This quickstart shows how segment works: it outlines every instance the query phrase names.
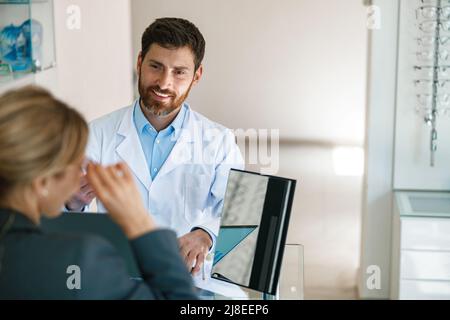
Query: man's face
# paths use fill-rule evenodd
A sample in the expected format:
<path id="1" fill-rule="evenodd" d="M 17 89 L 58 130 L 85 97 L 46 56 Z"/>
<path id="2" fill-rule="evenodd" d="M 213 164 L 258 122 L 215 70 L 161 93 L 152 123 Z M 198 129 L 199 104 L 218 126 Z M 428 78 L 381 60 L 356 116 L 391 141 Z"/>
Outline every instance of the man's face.
<path id="1" fill-rule="evenodd" d="M 139 77 L 138 86 L 139 92 L 144 110 L 158 116 L 165 116 L 171 114 L 174 110 L 178 109 L 187 97 L 192 86 L 200 80 L 202 73 L 202 65 L 195 72 L 194 55 L 190 48 L 186 46 L 174 49 L 167 49 L 162 47 L 157 44 L 152 44 L 149 50 L 143 58 L 140 53 L 138 58 L 137 69 Z"/>

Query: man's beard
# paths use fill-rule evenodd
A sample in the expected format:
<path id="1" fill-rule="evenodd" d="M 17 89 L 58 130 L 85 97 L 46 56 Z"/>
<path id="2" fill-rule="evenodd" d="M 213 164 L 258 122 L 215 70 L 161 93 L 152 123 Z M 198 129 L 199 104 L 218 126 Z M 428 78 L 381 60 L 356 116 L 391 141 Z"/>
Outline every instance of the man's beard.
<path id="1" fill-rule="evenodd" d="M 177 98 L 175 93 L 171 91 L 167 90 L 163 90 L 158 86 L 153 86 L 145 88 L 144 87 L 141 81 L 141 77 L 139 77 L 138 84 L 138 88 L 142 105 L 145 109 L 147 111 L 158 117 L 162 117 L 166 116 L 170 114 L 175 110 L 179 108 L 186 99 L 190 91 L 193 84 L 193 80 L 191 83 L 186 93 L 181 96 Z M 170 96 L 168 103 L 164 102 L 156 101 L 151 95 L 153 90 L 161 93 Z"/>

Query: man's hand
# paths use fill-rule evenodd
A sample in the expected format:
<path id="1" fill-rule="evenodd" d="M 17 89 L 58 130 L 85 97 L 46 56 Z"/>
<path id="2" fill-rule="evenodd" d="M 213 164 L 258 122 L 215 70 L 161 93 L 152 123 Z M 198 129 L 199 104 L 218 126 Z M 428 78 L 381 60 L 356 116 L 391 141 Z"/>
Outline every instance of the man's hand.
<path id="1" fill-rule="evenodd" d="M 91 203 L 91 202 L 96 196 L 92 188 L 88 182 L 86 176 L 82 176 L 80 184 L 80 189 L 66 204 L 66 208 L 69 210 L 74 211 L 78 211 L 82 210 L 82 208 Z"/>
<path id="2" fill-rule="evenodd" d="M 199 272 L 204 262 L 206 256 L 209 250 L 212 245 L 212 240 L 209 234 L 205 231 L 201 229 L 197 229 L 189 233 L 188 233 L 181 237 L 179 239 L 180 252 L 184 260 L 189 271 L 193 274 Z M 195 261 L 195 265 L 193 266 L 194 261 Z"/>

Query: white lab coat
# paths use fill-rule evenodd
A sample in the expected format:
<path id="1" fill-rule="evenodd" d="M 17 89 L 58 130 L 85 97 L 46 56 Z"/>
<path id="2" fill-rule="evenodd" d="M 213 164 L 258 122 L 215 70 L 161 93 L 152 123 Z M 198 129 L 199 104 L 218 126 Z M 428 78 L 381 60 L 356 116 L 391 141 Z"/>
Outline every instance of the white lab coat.
<path id="1" fill-rule="evenodd" d="M 90 135 L 87 151 L 87 156 L 94 161 L 107 165 L 122 161 L 126 162 L 133 173 L 144 203 L 146 207 L 156 220 L 158 225 L 172 229 L 180 236 L 190 232 L 193 227 L 203 227 L 217 235 L 220 223 L 220 218 L 229 170 L 231 168 L 243 169 L 244 162 L 232 132 L 228 129 L 191 110 L 187 103 L 183 106 L 187 109 L 180 137 L 153 182 L 151 177 L 145 157 L 133 119 L 134 102 L 131 106 L 123 108 L 93 121 L 90 125 Z M 98 212 L 106 212 L 101 203 L 97 202 Z"/>

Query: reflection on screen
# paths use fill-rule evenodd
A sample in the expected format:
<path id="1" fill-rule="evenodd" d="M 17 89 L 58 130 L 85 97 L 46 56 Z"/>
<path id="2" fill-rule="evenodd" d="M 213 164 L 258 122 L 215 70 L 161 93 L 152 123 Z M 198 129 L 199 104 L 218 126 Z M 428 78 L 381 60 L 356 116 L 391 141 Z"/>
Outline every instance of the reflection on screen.
<path id="1" fill-rule="evenodd" d="M 224 278 L 232 282 L 245 286 L 249 286 L 258 235 L 269 178 L 262 176 L 245 172 L 241 172 L 232 170 L 229 176 L 222 214 L 221 227 L 218 238 L 214 258 L 215 263 L 212 269 L 213 277 Z"/>
<path id="2" fill-rule="evenodd" d="M 218 239 L 220 239 L 215 249 L 213 265 L 217 264 L 221 259 L 242 242 L 242 240 L 246 238 L 249 234 L 257 228 L 257 226 L 222 226 L 219 233 Z"/>

